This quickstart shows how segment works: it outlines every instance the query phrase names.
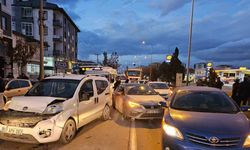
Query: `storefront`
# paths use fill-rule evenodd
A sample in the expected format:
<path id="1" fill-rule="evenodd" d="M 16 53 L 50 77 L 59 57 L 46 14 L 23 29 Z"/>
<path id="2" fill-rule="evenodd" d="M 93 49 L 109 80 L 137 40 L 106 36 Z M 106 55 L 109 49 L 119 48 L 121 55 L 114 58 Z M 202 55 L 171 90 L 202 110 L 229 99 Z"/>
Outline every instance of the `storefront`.
<path id="1" fill-rule="evenodd" d="M 55 65 L 54 58 L 52 57 L 44 57 L 44 72 L 45 76 L 51 76 L 55 74 L 54 68 L 55 70 Z"/>

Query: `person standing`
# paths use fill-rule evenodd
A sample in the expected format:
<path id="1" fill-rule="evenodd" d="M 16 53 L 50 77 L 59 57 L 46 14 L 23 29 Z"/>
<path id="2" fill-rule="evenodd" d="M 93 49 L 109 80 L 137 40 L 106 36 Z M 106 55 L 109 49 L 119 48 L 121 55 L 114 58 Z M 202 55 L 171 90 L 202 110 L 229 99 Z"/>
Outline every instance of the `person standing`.
<path id="1" fill-rule="evenodd" d="M 238 77 L 235 81 L 234 85 L 233 83 L 232 92 L 232 96 L 231 96 L 234 101 L 238 104 L 239 107 L 241 103 L 239 96 L 239 87 L 240 84 L 239 81 Z"/>
<path id="2" fill-rule="evenodd" d="M 249 84 L 247 78 L 248 77 L 244 77 L 244 78 L 243 82 L 240 83 L 239 88 L 239 95 L 240 101 L 243 101 L 243 105 L 246 105 L 247 103 L 247 101 L 249 93 Z"/>
<path id="3" fill-rule="evenodd" d="M 116 81 L 114 85 L 114 90 L 116 90 L 116 89 L 121 83 L 121 81 L 119 77 L 118 78 L 117 76 Z"/>
<path id="4" fill-rule="evenodd" d="M 224 84 L 220 79 L 220 77 L 218 77 L 216 83 L 216 88 L 221 89 L 222 89 L 222 88 Z"/>

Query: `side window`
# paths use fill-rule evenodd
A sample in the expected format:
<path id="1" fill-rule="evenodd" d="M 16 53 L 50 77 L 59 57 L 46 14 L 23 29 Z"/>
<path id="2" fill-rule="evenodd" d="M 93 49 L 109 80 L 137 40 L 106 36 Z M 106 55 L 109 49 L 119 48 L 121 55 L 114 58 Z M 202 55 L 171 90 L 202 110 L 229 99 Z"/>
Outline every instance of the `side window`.
<path id="1" fill-rule="evenodd" d="M 19 88 L 19 84 L 17 80 L 16 81 L 12 81 L 8 86 L 8 89 L 15 89 Z"/>
<path id="2" fill-rule="evenodd" d="M 105 91 L 108 86 L 108 85 L 107 81 L 101 80 L 96 80 L 95 82 L 97 89 L 97 94 L 100 95 L 101 94 Z"/>
<path id="3" fill-rule="evenodd" d="M 23 81 L 19 80 L 19 84 L 21 88 L 25 87 L 29 87 L 30 86 L 28 81 Z"/>
<path id="4" fill-rule="evenodd" d="M 80 103 L 82 101 L 90 100 L 89 99 L 94 96 L 93 84 L 93 80 L 89 80 L 85 81 L 80 90 L 79 95 L 79 99 Z"/>

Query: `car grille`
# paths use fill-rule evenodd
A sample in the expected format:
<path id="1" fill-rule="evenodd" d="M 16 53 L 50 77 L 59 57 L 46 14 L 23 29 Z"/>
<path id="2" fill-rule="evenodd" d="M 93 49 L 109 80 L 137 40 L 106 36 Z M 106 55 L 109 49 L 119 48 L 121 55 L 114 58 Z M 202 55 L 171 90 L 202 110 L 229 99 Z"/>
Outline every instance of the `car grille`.
<path id="1" fill-rule="evenodd" d="M 145 113 L 140 117 L 143 118 L 161 118 L 163 115 L 163 113 Z"/>
<path id="2" fill-rule="evenodd" d="M 34 127 L 37 123 L 43 120 L 46 120 L 52 116 L 48 115 L 44 115 L 32 113 L 24 112 L 13 111 L 9 110 L 11 111 L 0 111 L 0 124 L 8 126 L 13 126 L 17 127 L 30 128 Z"/>
<path id="3" fill-rule="evenodd" d="M 168 96 L 168 94 L 160 94 L 160 96 L 164 97 Z"/>
<path id="4" fill-rule="evenodd" d="M 209 141 L 209 139 L 203 136 L 196 135 L 194 134 L 188 133 L 187 136 L 189 141 L 191 141 L 191 142 L 207 146 L 218 147 L 233 147 L 238 146 L 240 142 L 240 138 L 223 138 L 219 139 L 219 141 L 215 143 Z"/>
<path id="5" fill-rule="evenodd" d="M 143 107 L 146 109 L 160 109 L 163 108 L 159 105 L 158 104 L 152 105 L 143 104 Z"/>

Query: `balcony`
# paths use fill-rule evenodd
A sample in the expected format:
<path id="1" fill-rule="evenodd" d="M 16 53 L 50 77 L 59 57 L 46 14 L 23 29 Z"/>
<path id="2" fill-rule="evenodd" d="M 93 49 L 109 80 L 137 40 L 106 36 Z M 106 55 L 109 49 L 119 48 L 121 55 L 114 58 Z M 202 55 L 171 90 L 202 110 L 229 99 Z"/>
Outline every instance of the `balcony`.
<path id="1" fill-rule="evenodd" d="M 56 35 L 53 36 L 53 41 L 56 42 L 62 42 L 63 40 L 62 36 Z"/>
<path id="2" fill-rule="evenodd" d="M 53 24 L 55 27 L 59 27 L 59 28 L 63 27 L 62 22 L 59 20 L 53 20 Z"/>

